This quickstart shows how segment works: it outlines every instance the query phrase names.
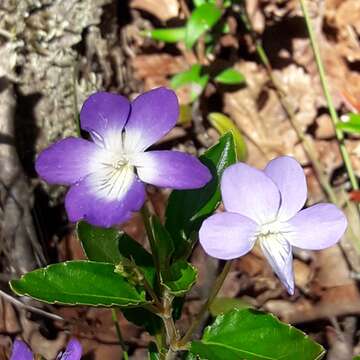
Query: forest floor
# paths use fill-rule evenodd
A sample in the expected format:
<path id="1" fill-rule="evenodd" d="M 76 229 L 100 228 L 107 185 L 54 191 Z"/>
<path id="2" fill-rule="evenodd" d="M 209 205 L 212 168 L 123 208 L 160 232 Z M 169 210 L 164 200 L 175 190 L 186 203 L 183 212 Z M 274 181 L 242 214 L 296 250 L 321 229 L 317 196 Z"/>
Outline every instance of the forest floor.
<path id="1" fill-rule="evenodd" d="M 170 78 L 199 61 L 216 69 L 231 65 L 245 76 L 246 83 L 239 86 L 218 85 L 210 82 L 197 100 L 191 101 L 191 86 L 185 86 L 177 90 L 180 103 L 188 114 L 156 147 L 163 149 L 177 149 L 199 155 L 218 140 L 219 134 L 207 119 L 210 112 L 220 112 L 229 116 L 241 131 L 247 146 L 247 163 L 262 169 L 271 158 L 285 154 L 294 156 L 305 169 L 309 191 L 308 204 L 328 200 L 307 151 L 307 145 L 321 164 L 324 176 L 345 204 L 350 188 L 332 122 L 327 107 L 298 0 L 249 0 L 246 5 L 254 36 L 246 32 L 236 13 L 228 9 L 224 18 L 230 30 L 220 36 L 209 60 L 200 47 L 190 51 L 181 44 L 167 44 L 144 37 L 143 32 L 155 28 L 180 26 L 192 10 L 191 2 L 183 0 L 69 1 L 73 6 L 63 10 L 59 1 L 40 1 L 38 6 L 24 0 L 24 4 L 14 9 L 12 0 L 0 6 L 0 119 L 0 129 L 10 126 L 9 135 L 15 139 L 17 160 L 8 157 L 5 163 L 4 149 L 0 146 L 0 165 L 20 169 L 24 182 L 20 187 L 26 194 L 23 206 L 33 220 L 33 242 L 23 256 L 21 243 L 16 246 L 11 243 L 14 229 L 6 220 L 6 209 L 1 202 L 0 275 L 1 290 L 10 295 L 6 282 L 33 268 L 52 262 L 85 258 L 72 224 L 67 221 L 63 205 L 65 189 L 44 184 L 36 176 L 33 165 L 37 153 L 55 140 L 76 133 L 74 106 L 79 108 L 87 95 L 99 88 L 117 92 L 132 98 L 141 92 L 159 86 L 170 86 Z M 257 248 L 247 255 L 235 261 L 219 296 L 239 299 L 237 306 L 251 306 L 268 311 L 306 332 L 328 350 L 327 360 L 347 360 L 360 353 L 359 325 L 360 295 L 357 280 L 360 276 L 360 256 L 352 243 L 345 241 L 343 245 L 316 252 L 296 250 L 294 263 L 296 290 L 293 296 L 288 295 Z M 38 352 L 51 360 L 71 336 L 78 337 L 84 348 L 85 359 L 101 360 L 121 358 L 110 310 L 45 305 L 22 299 L 27 308 L 20 307 L 2 295 L 0 299 L 0 360 L 8 358 L 11 343 L 16 336 L 21 336 Z M 309 2 L 310 11 L 336 109 L 340 115 L 360 111 L 360 0 L 325 0 Z M 184 316 L 178 321 L 180 329 L 185 329 L 207 295 L 210 284 L 216 275 L 219 263 L 205 255 L 201 247 L 197 247 L 191 259 L 199 271 L 199 281 L 186 301 Z M 130 323 L 120 314 L 120 321 L 131 359 L 145 359 L 147 346 L 151 338 L 143 329 Z M 40 23 L 48 21 L 54 11 L 71 25 L 57 26 L 59 34 L 51 38 L 50 28 L 43 28 L 42 43 L 49 44 L 39 54 L 33 29 Z M 346 135 L 345 143 L 356 175 L 360 176 L 360 138 L 356 135 Z M 163 218 L 169 191 L 148 187 L 148 194 L 155 212 Z M 146 246 L 145 234 L 140 215 L 136 215 L 122 228 Z M 261 41 L 271 65 L 265 68 L 256 52 L 256 41 Z M 66 320 L 53 320 L 33 312 L 28 305 L 41 308 Z M 8 37 L 12 24 L 17 24 L 17 40 Z M 293 110 L 293 116 L 290 120 L 282 100 Z M 55 59 L 50 54 L 60 49 L 61 59 Z M 18 24 L 25 19 L 23 12 L 29 11 L 23 26 Z M 64 31 L 67 26 L 72 26 L 73 33 Z M 56 61 L 64 61 L 62 67 Z"/>

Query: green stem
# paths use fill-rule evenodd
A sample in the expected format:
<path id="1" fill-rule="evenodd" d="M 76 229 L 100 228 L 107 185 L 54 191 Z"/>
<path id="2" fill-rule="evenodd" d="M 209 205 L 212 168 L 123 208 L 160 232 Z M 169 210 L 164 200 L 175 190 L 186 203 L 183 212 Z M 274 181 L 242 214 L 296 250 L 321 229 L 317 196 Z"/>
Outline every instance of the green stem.
<path id="1" fill-rule="evenodd" d="M 156 273 L 158 289 L 162 288 L 161 287 L 161 273 L 160 266 L 157 255 L 156 243 L 152 229 L 152 227 L 150 221 L 150 213 L 146 205 L 146 204 L 141 208 L 141 213 L 146 232 L 149 240 L 151 251 L 154 263 L 156 269 Z"/>
<path id="2" fill-rule="evenodd" d="M 186 346 L 186 344 L 190 341 L 193 334 L 199 326 L 205 314 L 208 310 L 221 288 L 229 272 L 231 267 L 232 261 L 227 261 L 218 277 L 217 277 L 211 290 L 209 296 L 207 300 L 203 305 L 199 312 L 188 329 L 183 337 L 178 343 L 178 348 L 182 348 Z"/>
<path id="3" fill-rule="evenodd" d="M 341 130 L 337 129 L 336 125 L 340 121 L 331 96 L 324 68 L 315 34 L 313 29 L 308 11 L 305 0 L 300 0 L 301 7 L 304 17 L 315 59 L 318 70 L 323 91 L 327 104 L 333 125 L 335 129 L 336 137 L 338 141 L 340 150 L 346 170 L 348 174 L 351 185 L 354 190 L 359 190 L 359 184 L 353 170 L 349 154 L 345 146 L 344 138 L 344 134 Z"/>
<path id="4" fill-rule="evenodd" d="M 155 307 L 151 310 L 152 306 L 148 305 L 150 311 L 157 312 L 161 309 L 162 309 L 162 306 L 158 296 L 157 295 L 147 280 L 141 268 L 138 267 L 136 263 L 132 260 L 131 259 L 131 264 L 133 267 L 134 271 L 136 271 L 138 275 L 138 276 L 142 278 L 142 282 L 145 289 L 153 300 L 155 305 Z"/>
<path id="5" fill-rule="evenodd" d="M 177 343 L 179 338 L 178 334 L 172 314 L 173 313 L 172 304 L 174 296 L 169 293 L 165 287 L 163 290 L 163 294 L 162 298 L 163 302 L 162 307 L 162 311 L 158 313 L 162 320 L 164 326 L 163 327 L 165 331 L 166 340 L 165 341 L 168 345 L 165 349 L 165 346 L 160 353 L 161 355 L 161 360 L 170 360 L 175 359 L 177 350 L 178 350 Z"/>
<path id="6" fill-rule="evenodd" d="M 123 356 L 124 360 L 128 360 L 128 358 L 127 347 L 125 343 L 122 335 L 120 326 L 118 321 L 116 309 L 113 308 L 111 309 L 112 313 L 112 318 L 115 328 L 118 339 L 119 339 L 119 343 L 123 350 Z"/>

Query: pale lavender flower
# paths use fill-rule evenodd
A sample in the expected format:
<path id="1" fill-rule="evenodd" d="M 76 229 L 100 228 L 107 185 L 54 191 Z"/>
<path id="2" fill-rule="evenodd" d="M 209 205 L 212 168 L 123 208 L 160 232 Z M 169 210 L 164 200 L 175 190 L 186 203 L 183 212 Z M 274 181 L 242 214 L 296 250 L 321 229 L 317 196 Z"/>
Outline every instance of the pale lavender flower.
<path id="1" fill-rule="evenodd" d="M 82 353 L 82 349 L 81 345 L 78 340 L 72 338 L 69 342 L 64 352 L 59 354 L 57 357 L 57 360 L 80 360 Z M 10 360 L 34 360 L 34 356 L 32 352 L 25 342 L 18 340 L 14 342 Z"/>
<path id="2" fill-rule="evenodd" d="M 74 222 L 83 219 L 94 225 L 107 227 L 127 221 L 133 212 L 139 210 L 145 201 L 145 188 L 143 182 L 162 187 L 168 187 L 174 189 L 191 189 L 203 187 L 211 178 L 210 172 L 197 158 L 178 151 L 144 151 L 160 139 L 174 127 L 178 117 L 179 109 L 177 98 L 174 92 L 165 88 L 158 88 L 140 95 L 131 104 L 125 97 L 105 92 L 99 92 L 92 95 L 85 102 L 80 113 L 81 128 L 89 133 L 93 141 L 72 137 L 59 141 L 42 152 L 36 162 L 36 169 L 39 175 L 49 183 L 71 185 L 65 199 L 65 206 L 69 219 Z"/>
<path id="3" fill-rule="evenodd" d="M 307 197 L 307 189 L 305 176 L 302 168 L 296 160 L 287 156 L 282 156 L 270 161 L 263 171 L 254 168 L 243 163 L 238 163 L 229 167 L 224 171 L 221 181 L 221 193 L 226 212 L 213 215 L 203 222 L 199 235 L 201 244 L 206 252 L 211 256 L 221 259 L 233 259 L 241 256 L 249 252 L 257 241 L 273 269 L 290 294 L 294 294 L 294 284 L 292 246 L 310 250 L 320 250 L 331 246 L 338 242 L 345 231 L 347 226 L 347 221 L 343 213 L 333 204 L 319 203 L 301 211 Z"/>

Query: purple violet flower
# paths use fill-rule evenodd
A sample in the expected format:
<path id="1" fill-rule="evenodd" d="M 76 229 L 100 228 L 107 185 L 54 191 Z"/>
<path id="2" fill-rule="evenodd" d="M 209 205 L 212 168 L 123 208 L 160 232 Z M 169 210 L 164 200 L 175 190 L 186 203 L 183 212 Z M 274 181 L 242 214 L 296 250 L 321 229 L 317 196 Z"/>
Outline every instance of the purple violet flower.
<path id="1" fill-rule="evenodd" d="M 36 169 L 41 178 L 52 184 L 62 184 L 71 186 L 65 198 L 65 206 L 69 219 L 74 222 L 84 219 L 94 225 L 107 227 L 127 221 L 133 212 L 141 208 L 145 200 L 145 187 L 143 182 L 162 187 L 168 187 L 174 189 L 191 189 L 203 187 L 211 178 L 209 170 L 196 157 L 177 151 L 144 151 L 160 139 L 174 127 L 178 117 L 179 107 L 176 95 L 173 91 L 165 88 L 158 88 L 138 96 L 131 104 L 125 97 L 105 92 L 99 92 L 92 95 L 85 101 L 80 113 L 81 128 L 89 133 L 93 141 L 72 137 L 61 140 L 43 151 L 36 160 Z"/>
<path id="2" fill-rule="evenodd" d="M 68 344 L 64 352 L 59 354 L 57 357 L 57 360 L 80 360 L 82 353 L 82 349 L 81 345 L 77 339 L 71 339 Z M 26 344 L 26 343 L 20 340 L 16 340 L 14 343 L 10 360 L 33 360 L 34 356 L 32 352 Z"/>
<path id="3" fill-rule="evenodd" d="M 347 221 L 343 213 L 333 204 L 319 203 L 301 211 L 307 199 L 307 189 L 305 176 L 302 168 L 296 160 L 287 156 L 283 156 L 270 161 L 263 171 L 254 168 L 244 163 L 238 163 L 229 167 L 224 171 L 221 181 L 221 193 L 226 212 L 213 215 L 203 222 L 199 234 L 200 242 L 206 253 L 216 258 L 229 260 L 239 257 L 249 252 L 257 240 L 270 265 L 290 294 L 294 294 L 294 281 L 292 257 L 292 246 L 310 250 L 320 250 L 331 246 L 338 242 L 345 231 L 347 226 Z"/>

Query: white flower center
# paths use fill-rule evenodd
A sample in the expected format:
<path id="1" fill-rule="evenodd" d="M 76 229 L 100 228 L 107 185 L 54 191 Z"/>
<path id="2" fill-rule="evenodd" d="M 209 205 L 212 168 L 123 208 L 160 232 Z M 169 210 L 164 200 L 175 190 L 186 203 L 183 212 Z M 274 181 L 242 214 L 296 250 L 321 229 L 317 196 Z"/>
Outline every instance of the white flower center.
<path id="1" fill-rule="evenodd" d="M 111 201 L 112 200 L 120 200 L 127 192 L 133 182 L 135 176 L 134 167 L 130 162 L 126 154 L 120 154 L 110 151 L 105 150 L 97 160 L 100 166 L 93 177 L 93 184 L 97 193 L 100 197 L 104 197 Z"/>
<path id="2" fill-rule="evenodd" d="M 284 237 L 284 233 L 288 232 L 287 231 L 285 223 L 283 223 L 277 220 L 274 220 L 274 221 L 260 225 L 256 234 L 256 240 L 260 241 L 260 242 L 265 240 L 269 241 L 270 240 L 278 241 L 279 238 L 283 238 Z"/>

